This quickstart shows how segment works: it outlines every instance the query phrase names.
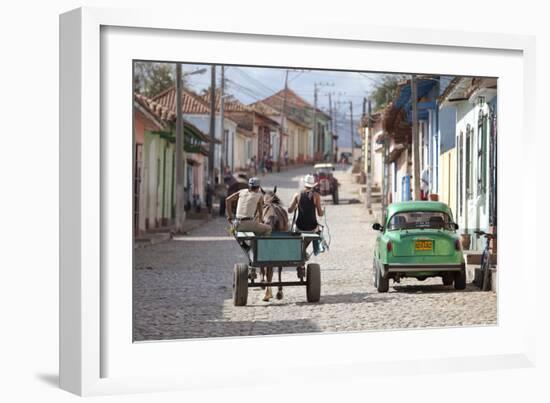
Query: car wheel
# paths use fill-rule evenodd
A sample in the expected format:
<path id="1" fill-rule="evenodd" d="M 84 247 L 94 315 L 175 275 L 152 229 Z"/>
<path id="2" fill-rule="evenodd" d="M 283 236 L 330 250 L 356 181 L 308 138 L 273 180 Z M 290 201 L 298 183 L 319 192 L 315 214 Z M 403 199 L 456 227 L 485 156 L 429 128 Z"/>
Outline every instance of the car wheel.
<path id="1" fill-rule="evenodd" d="M 377 267 L 376 262 L 377 261 L 373 260 L 372 271 L 373 269 L 373 283 L 375 288 L 377 288 L 378 284 L 377 277 Z"/>
<path id="2" fill-rule="evenodd" d="M 454 279 L 451 273 L 445 273 L 444 275 L 443 273 L 442 279 L 443 283 L 445 286 L 449 286 L 453 284 Z"/>
<path id="3" fill-rule="evenodd" d="M 376 269 L 376 275 L 377 277 L 376 282 L 377 286 L 376 284 L 377 291 L 383 293 L 388 291 L 389 289 L 389 279 L 387 276 L 385 279 L 382 275 L 380 267 Z"/>
<path id="4" fill-rule="evenodd" d="M 454 288 L 457 290 L 464 290 L 466 287 L 466 271 L 463 269 L 454 274 Z"/>

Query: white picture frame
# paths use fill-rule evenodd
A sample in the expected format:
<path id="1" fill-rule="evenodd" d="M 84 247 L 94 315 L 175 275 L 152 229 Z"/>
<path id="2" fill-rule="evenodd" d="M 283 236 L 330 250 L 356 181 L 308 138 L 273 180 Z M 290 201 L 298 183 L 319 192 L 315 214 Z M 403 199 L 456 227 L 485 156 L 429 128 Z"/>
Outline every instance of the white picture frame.
<path id="1" fill-rule="evenodd" d="M 130 137 L 105 136 L 118 127 L 123 134 L 131 122 L 131 97 L 126 106 L 122 100 L 131 92 L 131 80 L 126 90 L 114 90 L 120 78 L 127 79 L 127 66 L 115 63 L 115 57 L 172 61 L 169 43 L 185 40 L 196 55 L 180 61 L 273 65 L 273 59 L 261 53 L 207 56 L 208 46 L 216 46 L 220 40 L 246 42 L 246 46 L 301 47 L 313 46 L 338 52 L 344 59 L 354 52 L 387 52 L 387 59 L 349 62 L 348 69 L 388 71 L 407 71 L 415 62 L 415 72 L 432 73 L 437 64 L 442 73 L 499 76 L 499 178 L 522 184 L 535 199 L 534 177 L 524 177 L 501 162 L 511 155 L 526 164 L 534 155 L 534 109 L 529 106 L 535 97 L 535 41 L 529 36 L 397 28 L 393 29 L 347 24 L 312 22 L 288 26 L 266 20 L 242 22 L 219 18 L 209 20 L 181 18 L 175 13 L 146 10 L 116 10 L 97 8 L 82 8 L 60 15 L 60 384 L 63 389 L 81 395 L 113 394 L 246 385 L 246 376 L 267 370 L 265 364 L 254 362 L 237 375 L 226 364 L 238 358 L 239 349 L 284 348 L 289 358 L 300 352 L 303 361 L 284 359 L 272 364 L 270 368 L 303 370 L 304 377 L 329 382 L 353 377 L 504 368 L 521 368 L 534 366 L 536 295 L 528 289 L 514 291 L 518 301 L 507 297 L 513 286 L 511 274 L 505 267 L 521 268 L 520 278 L 531 278 L 536 276 L 536 251 L 519 258 L 506 248 L 520 238 L 523 251 L 528 249 L 527 226 L 521 223 L 531 208 L 525 203 L 506 199 L 507 186 L 499 186 L 499 251 L 499 325 L 494 327 L 419 330 L 338 334 L 256 337 L 133 344 L 127 336 L 131 319 L 128 303 L 131 288 L 126 288 L 128 264 L 131 210 L 124 215 L 125 192 L 131 184 L 130 176 L 124 184 L 125 164 L 131 156 L 131 147 L 126 150 L 120 166 L 114 167 L 110 159 L 114 150 L 124 150 Z M 386 345 L 398 345 L 405 340 L 416 344 L 439 346 L 432 351 L 385 350 Z M 397 64 L 399 52 L 407 55 L 428 54 L 440 55 L 438 61 L 423 65 L 419 57 Z M 343 62 L 310 58 L 308 67 L 336 67 Z M 468 344 L 479 338 L 495 340 L 495 344 L 485 352 Z M 482 63 L 466 66 L 449 63 L 463 53 Z M 294 66 L 301 57 L 295 48 L 281 63 Z M 138 54 L 133 54 L 132 38 L 139 35 L 144 44 Z M 279 371 L 278 382 L 293 381 L 292 371 Z M 121 277 L 108 269 L 112 258 L 121 264 Z M 222 364 L 213 367 L 203 362 L 205 357 L 217 357 Z M 115 225 L 108 211 L 122 212 Z M 317 348 L 324 348 L 327 354 L 321 359 L 314 354 Z M 163 49 L 151 51 L 150 43 L 164 43 Z M 445 349 L 451 339 L 464 344 Z M 359 353 L 356 346 L 378 346 Z M 185 362 L 167 358 L 185 354 Z M 506 214 L 516 211 L 514 223 Z M 302 349 L 305 340 L 315 347 Z M 113 121 L 114 109 L 122 111 Z M 515 233 L 513 238 L 508 231 L 513 224 Z M 120 294 L 120 304 L 111 297 Z"/>

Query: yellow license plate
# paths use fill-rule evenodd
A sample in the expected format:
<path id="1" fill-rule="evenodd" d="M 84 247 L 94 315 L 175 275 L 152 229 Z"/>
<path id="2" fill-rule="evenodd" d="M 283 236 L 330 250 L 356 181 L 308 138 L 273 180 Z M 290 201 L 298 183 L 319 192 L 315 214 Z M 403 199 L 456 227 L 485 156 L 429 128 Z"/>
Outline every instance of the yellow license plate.
<path id="1" fill-rule="evenodd" d="M 433 241 L 429 240 L 419 240 L 415 241 L 415 250 L 423 251 L 432 250 L 433 248 Z"/>

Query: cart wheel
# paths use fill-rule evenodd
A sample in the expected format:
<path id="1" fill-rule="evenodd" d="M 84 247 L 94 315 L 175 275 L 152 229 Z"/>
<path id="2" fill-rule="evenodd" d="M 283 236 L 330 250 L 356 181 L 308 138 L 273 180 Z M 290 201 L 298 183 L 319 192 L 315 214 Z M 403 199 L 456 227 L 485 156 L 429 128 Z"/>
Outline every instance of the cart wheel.
<path id="1" fill-rule="evenodd" d="M 234 306 L 245 306 L 247 302 L 248 290 L 248 264 L 239 263 L 234 265 L 234 272 L 233 295 Z"/>
<path id="2" fill-rule="evenodd" d="M 319 264 L 313 263 L 307 264 L 306 277 L 306 294 L 308 302 L 317 302 L 320 300 L 321 282 L 320 268 Z"/>

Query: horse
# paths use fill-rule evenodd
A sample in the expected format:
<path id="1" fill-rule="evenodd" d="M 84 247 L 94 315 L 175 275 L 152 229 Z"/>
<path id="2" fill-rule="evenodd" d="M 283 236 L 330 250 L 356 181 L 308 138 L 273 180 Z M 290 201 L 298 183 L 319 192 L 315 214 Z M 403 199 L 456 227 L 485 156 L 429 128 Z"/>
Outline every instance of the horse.
<path id="1" fill-rule="evenodd" d="M 283 206 L 281 201 L 277 194 L 277 187 L 276 185 L 272 191 L 262 191 L 264 204 L 263 209 L 263 223 L 270 225 L 273 231 L 288 231 L 289 226 L 288 221 L 288 215 L 286 210 Z M 263 268 L 260 269 L 261 273 L 261 282 L 265 281 L 266 275 L 268 283 L 272 282 L 273 274 L 273 267 Z M 272 296 L 271 286 L 267 286 L 263 301 L 267 301 L 274 296 Z M 283 290 L 280 284 L 276 296 L 279 300 L 283 298 Z M 278 274 L 279 284 L 281 281 L 282 267 L 279 267 Z"/>

